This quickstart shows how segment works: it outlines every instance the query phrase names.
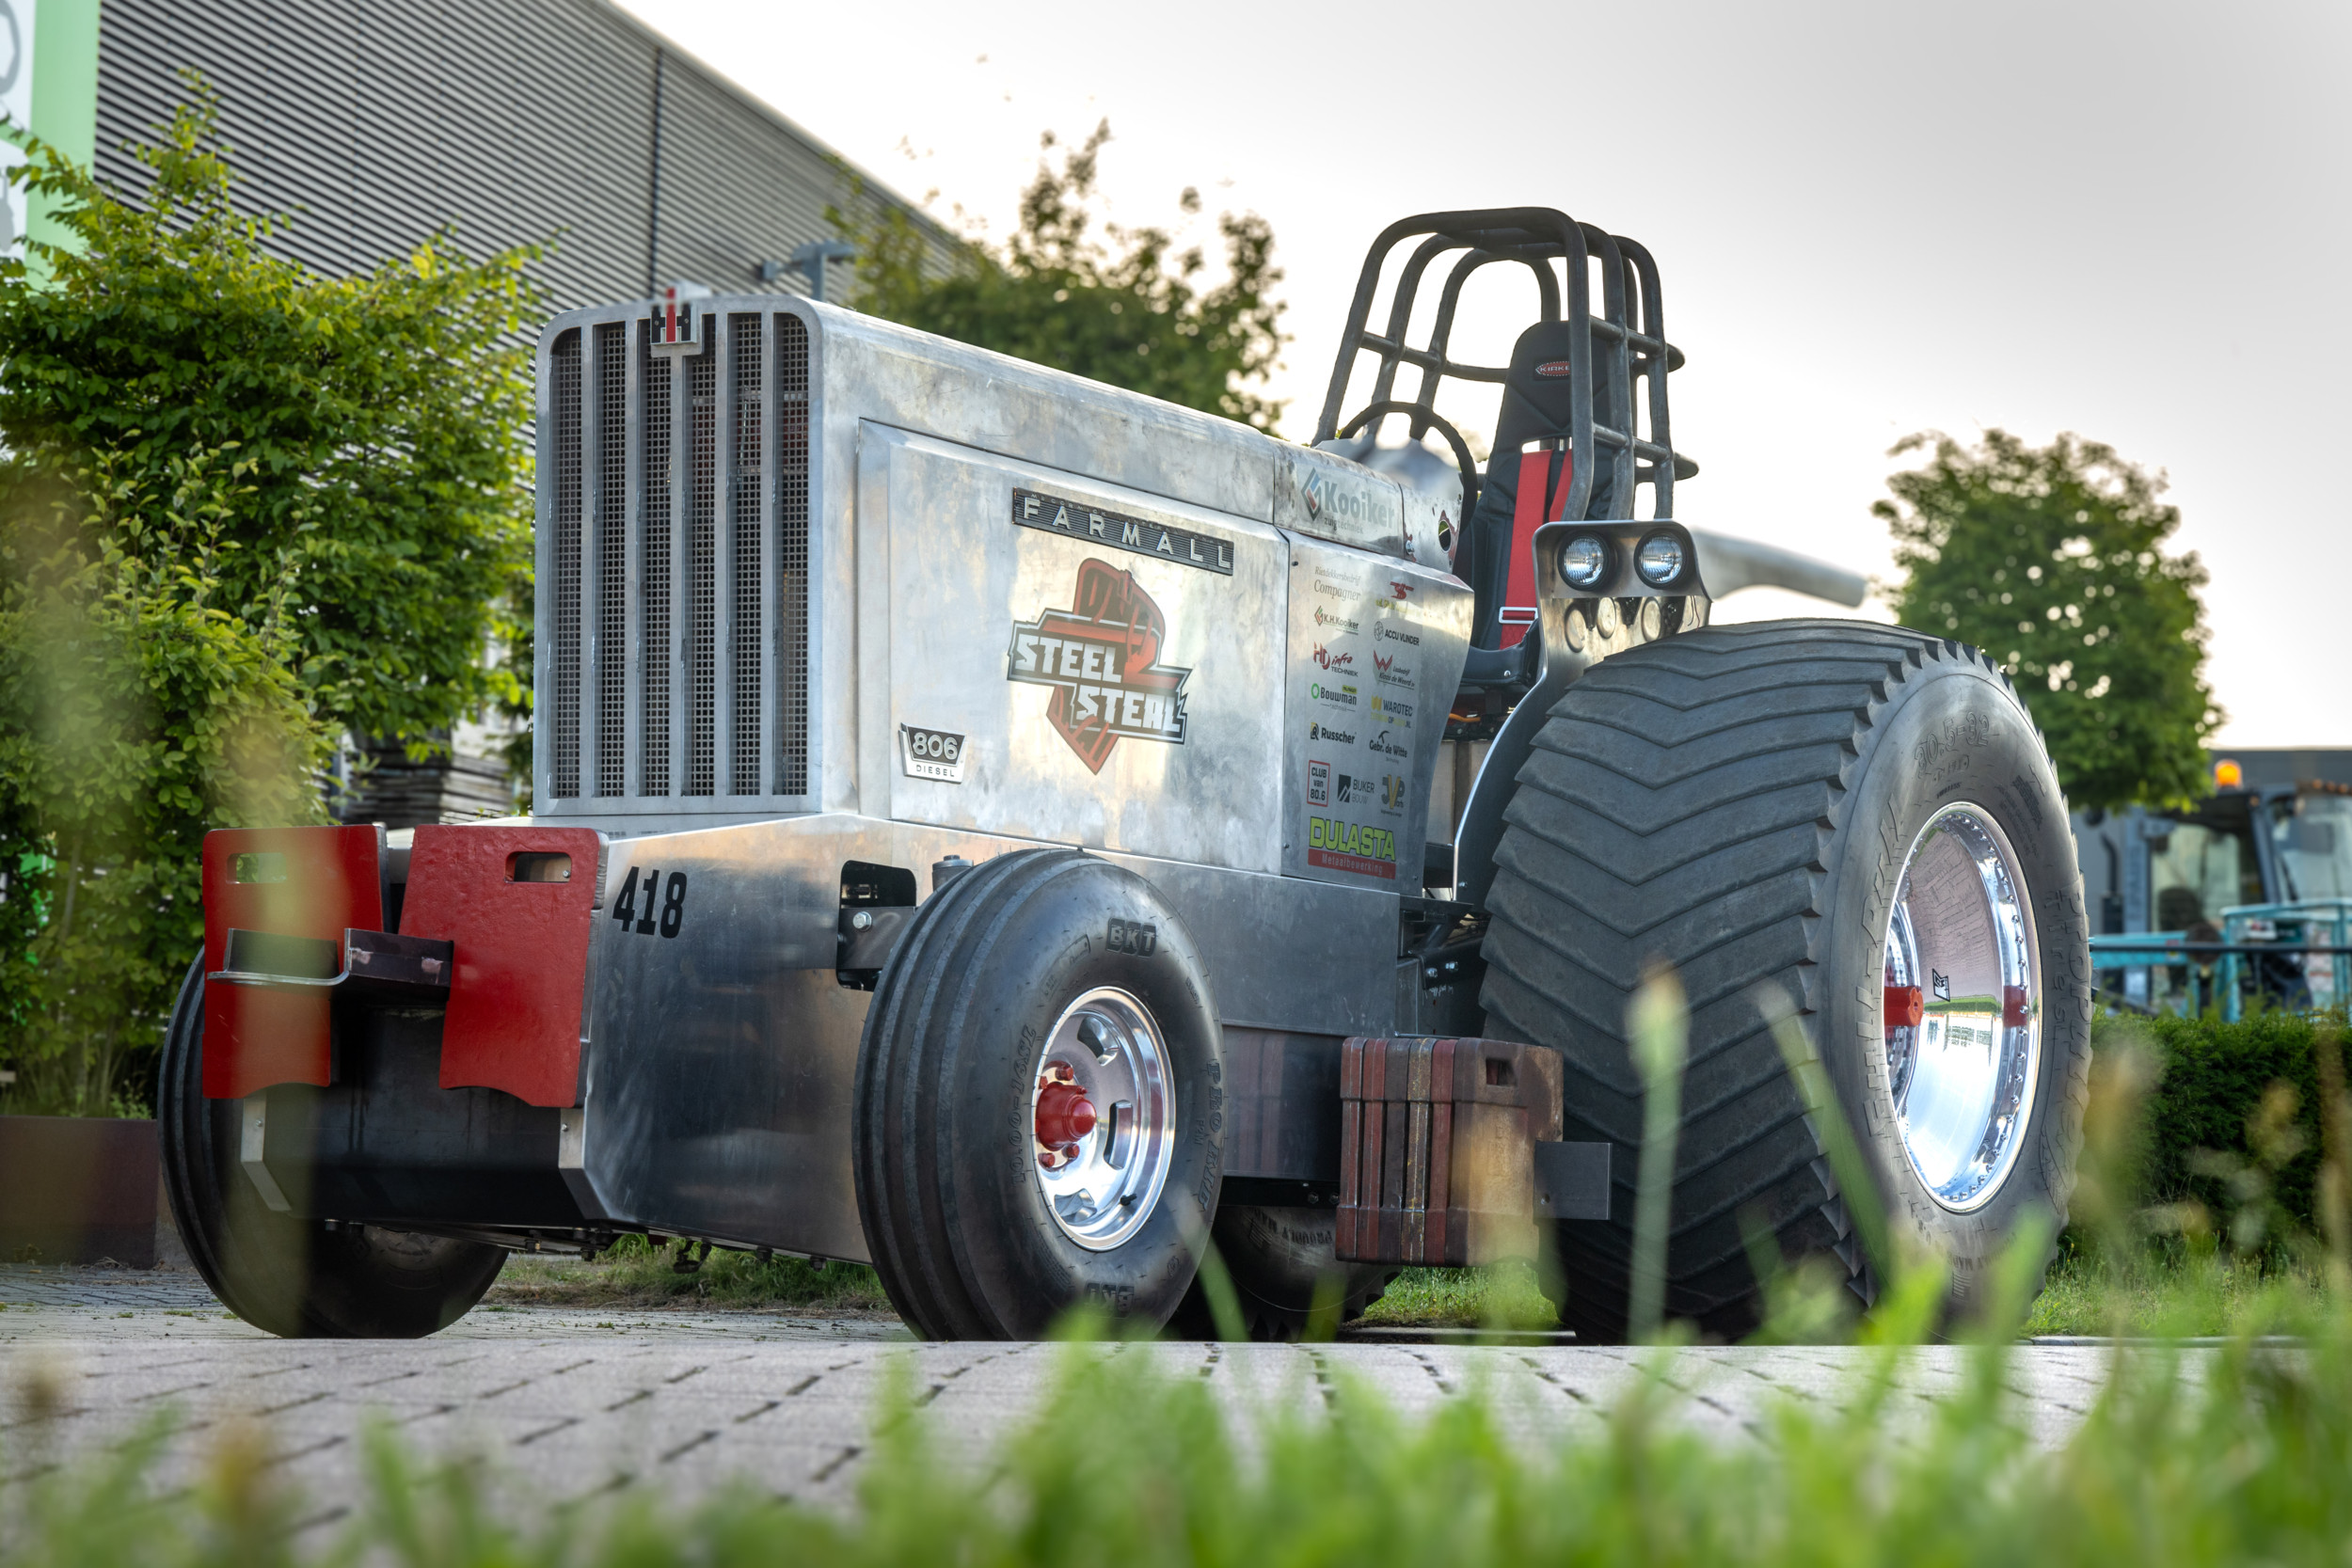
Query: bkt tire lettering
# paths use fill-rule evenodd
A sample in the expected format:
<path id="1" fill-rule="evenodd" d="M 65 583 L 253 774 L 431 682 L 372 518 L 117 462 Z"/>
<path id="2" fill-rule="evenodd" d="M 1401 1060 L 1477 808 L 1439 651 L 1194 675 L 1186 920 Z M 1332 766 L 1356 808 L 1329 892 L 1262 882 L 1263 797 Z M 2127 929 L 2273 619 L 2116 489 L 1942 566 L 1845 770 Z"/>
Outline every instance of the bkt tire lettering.
<path id="1" fill-rule="evenodd" d="M 1108 920 L 1106 945 L 1110 951 L 1148 957 L 1155 953 L 1157 941 L 1156 926 L 1151 923 L 1113 917 Z"/>

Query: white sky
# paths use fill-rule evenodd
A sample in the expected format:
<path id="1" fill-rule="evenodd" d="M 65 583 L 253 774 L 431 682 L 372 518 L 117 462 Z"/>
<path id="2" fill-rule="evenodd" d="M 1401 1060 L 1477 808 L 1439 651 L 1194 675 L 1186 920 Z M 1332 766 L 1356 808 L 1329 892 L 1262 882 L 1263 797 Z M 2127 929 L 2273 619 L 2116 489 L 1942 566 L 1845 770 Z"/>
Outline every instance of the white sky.
<path id="1" fill-rule="evenodd" d="M 2170 475 L 2181 540 L 2211 568 L 2212 678 L 2233 746 L 2352 746 L 2352 508 L 2339 474 L 2352 341 L 2346 263 L 2352 8 L 2324 5 L 1755 3 L 1280 6 L 1200 0 L 1184 8 L 955 3 L 790 8 L 741 0 L 622 0 L 628 9 L 904 193 L 1008 222 L 1047 127 L 1072 137 L 1110 118 L 1103 183 L 1124 221 L 1172 222 L 1180 188 L 1272 221 L 1289 304 L 1285 435 L 1309 435 L 1363 249 L 1384 223 L 1422 210 L 1549 204 L 1645 244 L 1661 264 L 1669 333 L 1690 358 L 1674 379 L 1675 439 L 1705 470 L 1677 495 L 1678 517 L 1884 573 L 1884 528 L 1870 516 L 1897 436 L 1931 426 L 1966 438 L 1994 424 L 2038 442 L 2069 428 Z M 1486 327 L 1494 363 L 1533 310 L 1514 297 L 1456 331 L 1465 352 Z M 1814 610 L 1758 592 L 1729 602 L 1740 619 Z"/>

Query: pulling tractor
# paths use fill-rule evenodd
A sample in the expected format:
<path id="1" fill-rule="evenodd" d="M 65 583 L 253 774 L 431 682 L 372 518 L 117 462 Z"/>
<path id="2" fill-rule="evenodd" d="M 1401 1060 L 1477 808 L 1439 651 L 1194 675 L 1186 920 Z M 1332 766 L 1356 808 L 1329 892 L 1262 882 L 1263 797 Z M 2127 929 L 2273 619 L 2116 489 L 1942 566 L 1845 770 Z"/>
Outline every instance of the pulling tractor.
<path id="1" fill-rule="evenodd" d="M 1769 1026 L 1793 1011 L 1896 1229 L 1948 1255 L 1963 1296 L 2023 1213 L 2065 1211 L 2089 1068 L 2086 927 L 2067 807 L 2024 703 L 1984 654 L 1937 636 L 1840 619 L 1711 626 L 1709 570 L 1772 579 L 1677 521 L 1673 493 L 1697 470 L 1673 445 L 1659 273 L 1642 246 L 1545 208 L 1430 214 L 1392 224 L 1371 247 L 1311 446 L 820 304 L 771 295 L 639 302 L 558 315 L 538 350 L 536 776 L 530 817 L 387 832 L 370 826 L 215 832 L 203 851 L 206 941 L 171 1021 L 159 1100 L 170 1201 L 195 1262 L 237 1314 L 282 1336 L 422 1336 L 473 1307 L 513 1249 L 596 1251 L 619 1236 L 872 1263 L 907 1323 L 929 1338 L 1030 1337 L 1089 1299 L 1131 1323 L 1206 1331 L 1197 1269 L 1214 1243 L 1253 1333 L 1296 1333 L 1313 1310 L 1357 1312 L 1400 1267 L 1549 1253 L 1565 1323 L 1587 1338 L 1626 1334 L 1642 1094 L 1626 1041 L 1628 999 L 1647 966 L 1673 968 L 1689 998 L 1690 1046 L 1666 1260 L 1665 1310 L 1728 1337 L 1758 1320 L 1752 1235 L 1875 1291 L 1824 1137 Z M 1464 283 L 1489 267 L 1528 285 L 1536 316 L 1497 365 L 1456 359 L 1452 327 Z M 1350 460 L 1385 423 L 1442 439 L 1455 472 L 1433 490 Z M 1438 404 L 1440 394 L 1498 398 L 1484 464 Z"/>

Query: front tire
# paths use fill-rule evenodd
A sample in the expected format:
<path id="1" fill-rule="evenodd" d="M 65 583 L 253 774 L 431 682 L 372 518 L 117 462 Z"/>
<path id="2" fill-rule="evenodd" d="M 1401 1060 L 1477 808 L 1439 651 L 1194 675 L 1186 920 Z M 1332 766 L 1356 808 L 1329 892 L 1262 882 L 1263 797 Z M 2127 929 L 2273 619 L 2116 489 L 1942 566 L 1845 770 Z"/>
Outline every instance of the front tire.
<path id="1" fill-rule="evenodd" d="M 1146 880 L 1081 851 L 1039 849 L 1004 854 L 957 877 L 924 904 L 882 973 L 862 1038 L 855 1081 L 852 1149 L 860 1212 L 877 1270 L 895 1307 L 917 1334 L 930 1338 L 1038 1338 L 1069 1308 L 1090 1300 L 1122 1320 L 1154 1330 L 1166 1323 L 1191 1285 L 1222 1179 L 1223 1046 L 1204 966 L 1184 924 Z M 1070 1107 L 1082 1098 L 1096 1121 L 1083 1128 Z"/>
<path id="2" fill-rule="evenodd" d="M 157 1107 L 162 1164 L 173 1217 L 192 1261 L 216 1297 L 241 1319 L 282 1338 L 421 1338 L 448 1326 L 479 1303 L 504 1266 L 505 1251 L 498 1246 L 351 1224 L 330 1230 L 323 1221 L 299 1219 L 265 1207 L 239 1163 L 241 1103 L 204 1098 L 201 1089 L 204 984 L 200 958 L 190 966 L 168 1027 L 160 1068 Z"/>
<path id="3" fill-rule="evenodd" d="M 1795 1008 L 1861 1149 L 1897 1239 L 1949 1257 L 1954 1310 L 1965 1311 L 2004 1241 L 2033 1210 L 2064 1224 L 2090 1068 L 2087 931 L 2066 803 L 2024 703 L 1983 653 L 1904 629 L 1821 620 L 1709 627 L 1613 656 L 1563 692 L 1520 771 L 1496 859 L 1485 999 L 1491 1032 L 1561 1052 L 1570 1133 L 1617 1145 L 1612 1220 L 1560 1225 L 1564 1323 L 1589 1338 L 1626 1334 L 1642 1094 L 1625 1042 L 1627 1003 L 1645 964 L 1672 965 L 1691 1000 L 1691 1045 L 1667 1255 L 1666 1311 L 1727 1338 L 1756 1327 L 1762 1306 L 1743 1231 L 1760 1227 L 1789 1259 L 1826 1259 L 1866 1305 L 1878 1289 L 1819 1134 L 1758 1006 L 1769 990 Z"/>

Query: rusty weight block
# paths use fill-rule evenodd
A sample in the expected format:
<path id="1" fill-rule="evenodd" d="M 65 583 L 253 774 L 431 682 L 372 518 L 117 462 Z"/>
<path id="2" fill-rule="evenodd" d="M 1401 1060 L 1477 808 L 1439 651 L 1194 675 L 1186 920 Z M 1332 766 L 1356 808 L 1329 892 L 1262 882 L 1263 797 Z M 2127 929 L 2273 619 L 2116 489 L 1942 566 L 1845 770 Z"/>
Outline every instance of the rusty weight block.
<path id="1" fill-rule="evenodd" d="M 1547 1048 L 1481 1038 L 1427 1037 L 1359 1037 L 1344 1041 L 1342 1059 L 1341 1192 L 1337 1219 L 1337 1255 L 1346 1260 L 1459 1267 L 1535 1254 L 1534 1144 L 1562 1137 L 1562 1076 L 1558 1055 Z"/>

